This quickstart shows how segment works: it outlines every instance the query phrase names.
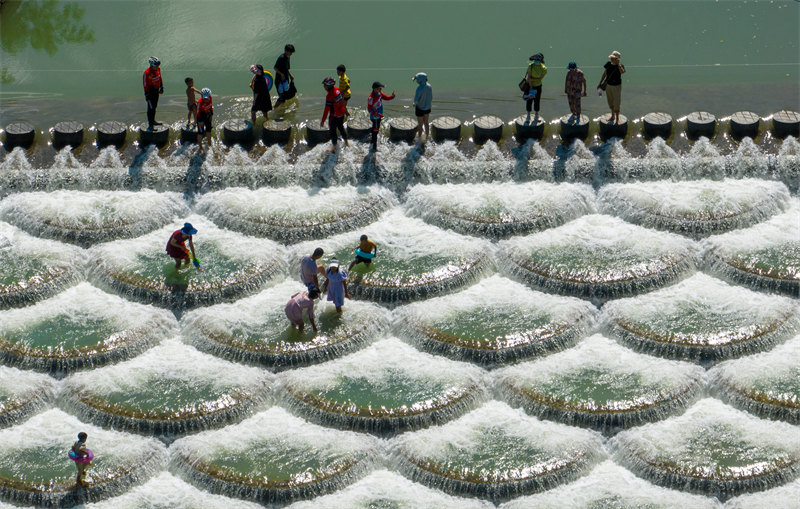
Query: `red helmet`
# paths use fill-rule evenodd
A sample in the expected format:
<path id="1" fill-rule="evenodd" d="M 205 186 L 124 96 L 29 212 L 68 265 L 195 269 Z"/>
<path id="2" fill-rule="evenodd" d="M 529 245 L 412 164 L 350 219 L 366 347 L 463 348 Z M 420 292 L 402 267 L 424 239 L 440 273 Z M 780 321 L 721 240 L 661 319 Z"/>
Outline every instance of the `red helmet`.
<path id="1" fill-rule="evenodd" d="M 322 84 L 326 86 L 334 86 L 335 84 L 335 80 L 331 77 L 327 77 L 323 80 Z"/>

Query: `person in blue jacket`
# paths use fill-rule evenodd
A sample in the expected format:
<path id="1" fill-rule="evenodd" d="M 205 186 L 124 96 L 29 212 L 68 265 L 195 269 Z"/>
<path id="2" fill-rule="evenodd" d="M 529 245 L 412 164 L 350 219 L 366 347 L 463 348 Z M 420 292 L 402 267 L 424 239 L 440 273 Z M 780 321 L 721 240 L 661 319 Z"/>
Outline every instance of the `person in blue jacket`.
<path id="1" fill-rule="evenodd" d="M 430 132 L 429 117 L 432 105 L 432 87 L 427 81 L 427 74 L 423 72 L 419 72 L 411 79 L 419 84 L 416 90 L 413 103 L 415 107 L 415 115 L 418 121 L 417 129 L 416 133 L 421 139 L 424 128 L 426 139 L 430 136 Z"/>

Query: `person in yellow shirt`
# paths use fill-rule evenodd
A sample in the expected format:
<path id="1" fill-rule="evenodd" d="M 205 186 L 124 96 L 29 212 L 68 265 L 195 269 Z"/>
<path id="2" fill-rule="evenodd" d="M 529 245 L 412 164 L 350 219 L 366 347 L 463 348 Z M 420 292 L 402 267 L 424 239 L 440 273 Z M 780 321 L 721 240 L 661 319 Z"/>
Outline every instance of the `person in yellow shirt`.
<path id="1" fill-rule="evenodd" d="M 532 105 L 535 113 L 534 119 L 538 119 L 539 115 L 542 86 L 542 80 L 548 71 L 544 63 L 544 58 L 542 53 L 538 53 L 530 57 L 530 62 L 527 69 L 526 76 L 530 89 L 529 93 L 524 96 L 526 100 L 526 108 L 529 119 Z"/>
<path id="2" fill-rule="evenodd" d="M 346 72 L 346 68 L 344 64 L 337 65 L 337 74 L 339 78 L 339 85 L 338 87 L 342 94 L 345 104 L 345 115 L 350 116 L 349 110 L 347 108 L 347 104 L 351 96 L 350 84 L 350 80 L 345 73 Z"/>
<path id="3" fill-rule="evenodd" d="M 354 250 L 356 256 L 349 266 L 348 271 L 352 270 L 353 266 L 359 263 L 363 263 L 366 265 L 370 265 L 373 259 L 377 254 L 377 245 L 368 239 L 368 236 L 365 234 L 360 236 L 360 243 Z"/>

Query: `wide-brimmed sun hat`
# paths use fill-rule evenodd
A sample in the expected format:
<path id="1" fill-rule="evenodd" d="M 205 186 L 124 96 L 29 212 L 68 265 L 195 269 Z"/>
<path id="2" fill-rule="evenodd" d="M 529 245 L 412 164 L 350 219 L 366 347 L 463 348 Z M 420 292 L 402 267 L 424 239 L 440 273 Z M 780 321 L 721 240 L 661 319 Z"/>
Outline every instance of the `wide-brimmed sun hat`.
<path id="1" fill-rule="evenodd" d="M 617 58 L 617 59 L 621 58 L 621 54 L 620 52 L 615 50 L 608 56 L 609 59 L 613 58 Z"/>
<path id="2" fill-rule="evenodd" d="M 186 222 L 181 230 L 180 230 L 182 234 L 189 235 L 193 235 L 197 233 L 197 229 L 193 227 L 191 223 Z"/>

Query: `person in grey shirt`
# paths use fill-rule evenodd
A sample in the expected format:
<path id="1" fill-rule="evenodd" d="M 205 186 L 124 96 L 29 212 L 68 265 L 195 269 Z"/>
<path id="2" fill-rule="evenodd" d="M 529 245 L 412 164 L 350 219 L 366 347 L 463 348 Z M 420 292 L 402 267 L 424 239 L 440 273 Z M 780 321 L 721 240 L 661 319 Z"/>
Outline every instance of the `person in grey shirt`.
<path id="1" fill-rule="evenodd" d="M 424 125 L 426 140 L 430 135 L 429 115 L 430 115 L 432 104 L 432 87 L 427 81 L 427 73 L 419 72 L 411 79 L 418 83 L 413 102 L 415 107 L 415 115 L 418 121 L 416 133 L 421 139 Z"/>
<path id="2" fill-rule="evenodd" d="M 301 280 L 306 286 L 309 292 L 313 289 L 320 290 L 320 286 L 318 280 L 318 274 L 324 273 L 324 268 L 322 265 L 318 265 L 317 262 L 324 254 L 324 250 L 318 246 L 311 255 L 305 255 L 301 260 Z"/>

